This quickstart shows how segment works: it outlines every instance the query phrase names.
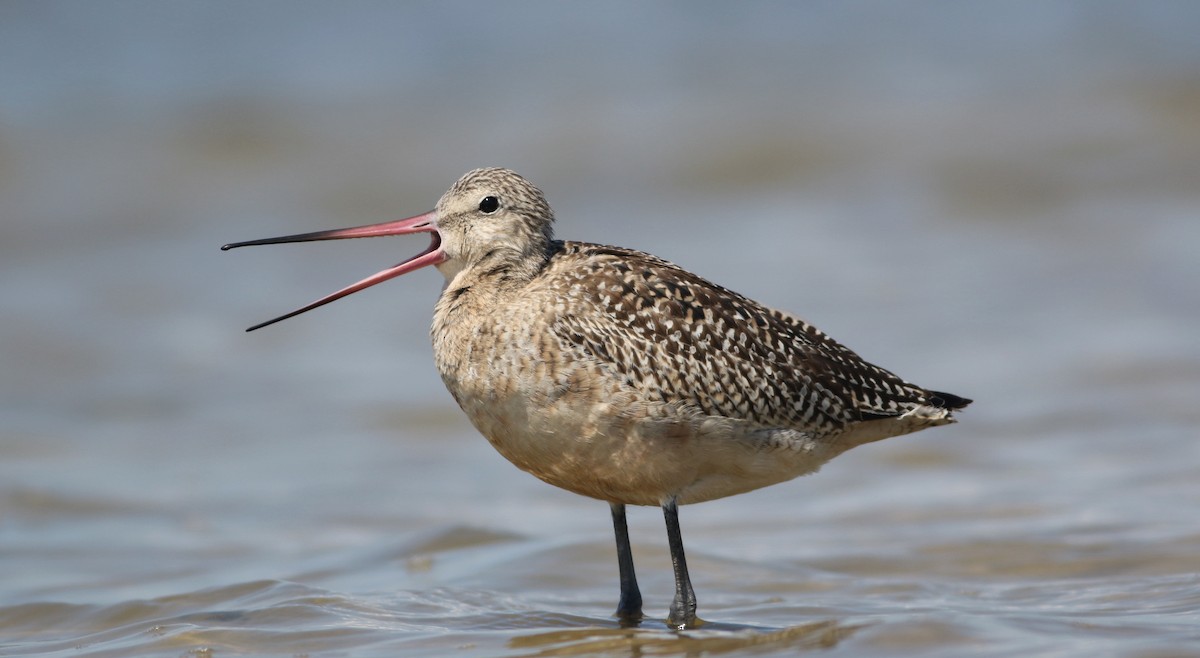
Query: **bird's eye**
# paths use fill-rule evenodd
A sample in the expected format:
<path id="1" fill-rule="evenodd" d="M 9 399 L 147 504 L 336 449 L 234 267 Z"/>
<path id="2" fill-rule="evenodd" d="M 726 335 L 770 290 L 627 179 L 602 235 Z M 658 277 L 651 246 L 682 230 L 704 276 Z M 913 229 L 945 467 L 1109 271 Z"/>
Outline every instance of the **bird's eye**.
<path id="1" fill-rule="evenodd" d="M 479 208 L 480 211 L 486 214 L 494 213 L 499 208 L 500 202 L 497 196 L 486 196 L 480 201 Z"/>

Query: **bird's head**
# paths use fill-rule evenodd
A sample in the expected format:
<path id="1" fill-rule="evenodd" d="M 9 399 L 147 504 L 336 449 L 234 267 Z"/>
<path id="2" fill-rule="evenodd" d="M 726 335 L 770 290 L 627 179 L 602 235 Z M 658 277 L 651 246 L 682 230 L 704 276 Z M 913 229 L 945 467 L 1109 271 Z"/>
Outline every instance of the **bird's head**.
<path id="1" fill-rule="evenodd" d="M 434 210 L 404 219 L 376 224 L 225 244 L 223 250 L 246 246 L 294 242 L 389 236 L 423 232 L 431 234 L 430 246 L 417 255 L 287 314 L 251 327 L 248 332 L 300 314 L 381 282 L 430 265 L 436 266 L 449 282 L 464 272 L 476 276 L 519 276 L 533 273 L 544 263 L 552 237 L 553 214 L 541 191 L 514 171 L 500 168 L 484 168 L 468 172 L 441 197 Z"/>

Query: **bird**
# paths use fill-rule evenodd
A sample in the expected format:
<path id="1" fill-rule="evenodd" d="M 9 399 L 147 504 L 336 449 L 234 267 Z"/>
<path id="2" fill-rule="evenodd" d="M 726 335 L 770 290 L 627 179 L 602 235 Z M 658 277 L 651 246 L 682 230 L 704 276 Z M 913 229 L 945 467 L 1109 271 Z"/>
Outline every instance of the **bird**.
<path id="1" fill-rule="evenodd" d="M 676 590 L 664 623 L 680 631 L 701 626 L 679 526 L 678 507 L 739 494 L 815 472 L 826 462 L 856 446 L 948 423 L 972 400 L 914 385 L 868 361 L 796 315 L 765 306 L 651 254 L 624 248 L 554 238 L 555 216 L 542 191 L 513 170 L 492 167 L 471 170 L 453 184 L 432 210 L 403 220 L 225 244 L 222 249 L 269 244 L 427 233 L 431 243 L 419 254 L 291 312 L 248 328 L 250 332 L 305 312 L 383 281 L 433 265 L 446 278 L 430 328 L 435 365 L 447 389 L 475 428 L 511 463 L 551 485 L 609 504 L 616 542 L 620 595 L 615 617 L 625 626 L 645 621 L 626 522 L 626 506 L 658 506 L 663 510 Z"/>

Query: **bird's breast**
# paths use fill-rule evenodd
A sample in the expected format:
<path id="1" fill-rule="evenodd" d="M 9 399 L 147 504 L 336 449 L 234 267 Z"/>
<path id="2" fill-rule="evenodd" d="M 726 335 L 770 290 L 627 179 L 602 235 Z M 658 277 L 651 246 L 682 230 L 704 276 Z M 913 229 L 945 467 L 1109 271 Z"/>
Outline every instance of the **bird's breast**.
<path id="1" fill-rule="evenodd" d="M 434 353 L 442 380 L 472 423 L 507 460 L 550 484 L 589 497 L 628 504 L 657 505 L 672 497 L 683 503 L 713 499 L 779 482 L 814 470 L 833 454 L 798 433 L 754 426 L 745 421 L 709 416 L 689 404 L 669 403 L 629 385 L 614 370 L 563 342 L 525 302 L 510 307 L 498 306 L 465 314 L 444 309 L 436 315 L 433 331 Z"/>

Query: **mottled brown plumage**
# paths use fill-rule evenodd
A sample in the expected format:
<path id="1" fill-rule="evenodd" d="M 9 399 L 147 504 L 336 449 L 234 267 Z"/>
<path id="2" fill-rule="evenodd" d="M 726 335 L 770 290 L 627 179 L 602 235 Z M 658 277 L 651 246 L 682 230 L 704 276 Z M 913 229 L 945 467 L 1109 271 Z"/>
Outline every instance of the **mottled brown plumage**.
<path id="1" fill-rule="evenodd" d="M 770 309 L 656 257 L 628 249 L 551 239 L 551 214 L 541 192 L 509 170 L 484 168 L 465 175 L 438 205 L 444 244 L 471 245 L 468 254 L 440 266 L 449 282 L 436 308 L 432 332 L 436 363 L 446 385 L 477 428 L 513 463 L 556 486 L 611 502 L 645 505 L 698 502 L 746 491 L 815 471 L 825 461 L 856 445 L 953 421 L 950 411 L 964 400 L 917 387 L 862 359 L 809 324 L 789 314 Z M 505 204 L 490 217 L 473 207 L 490 195 Z"/>
<path id="2" fill-rule="evenodd" d="M 437 367 L 448 389 L 477 429 L 513 464 L 554 485 L 611 503 L 617 535 L 622 579 L 621 618 L 640 619 L 640 602 L 624 527 L 624 504 L 664 506 L 678 586 L 669 621 L 677 627 L 695 625 L 695 607 L 678 532 L 676 505 L 720 498 L 812 473 L 826 461 L 857 445 L 946 423 L 970 400 L 918 387 L 867 361 L 799 318 L 761 305 L 652 255 L 622 248 L 553 239 L 553 214 L 541 191 L 510 170 L 493 168 L 470 171 L 441 198 L 433 212 L 398 222 L 243 243 L 248 244 L 423 232 L 434 234 L 429 249 L 410 260 L 283 317 L 287 317 L 418 267 L 435 264 L 448 281 L 435 309 L 431 335 Z"/>

